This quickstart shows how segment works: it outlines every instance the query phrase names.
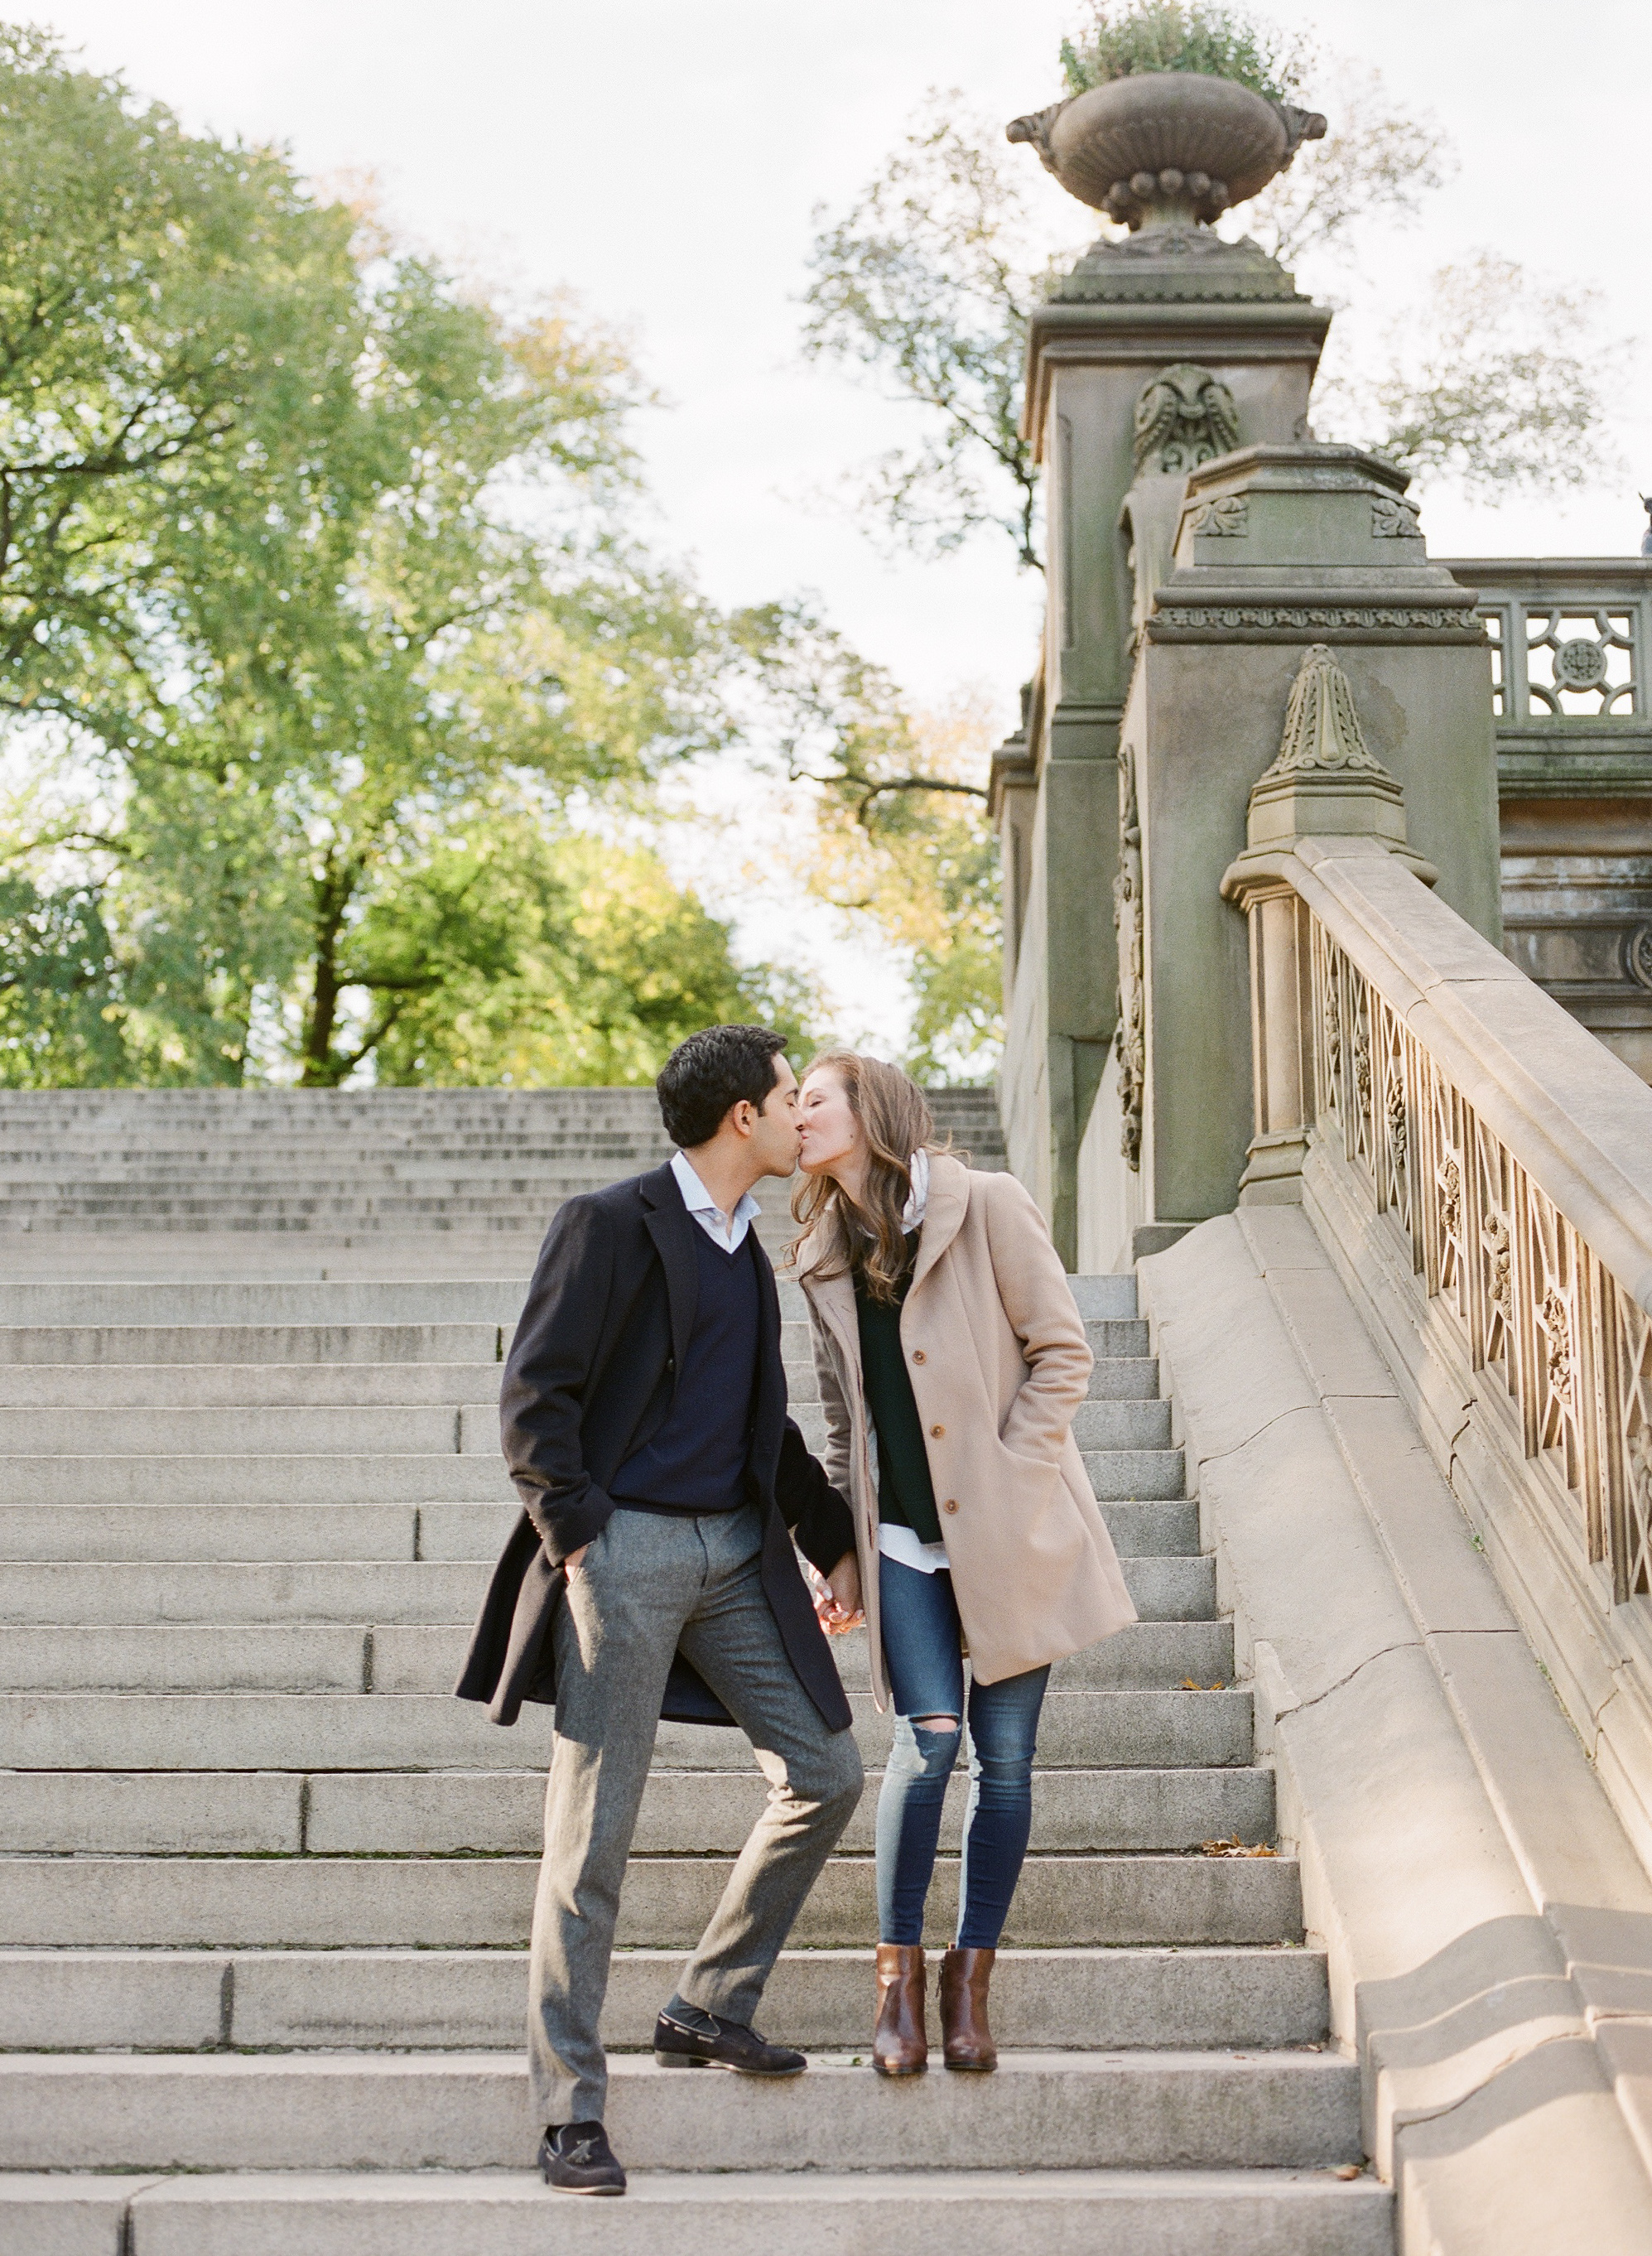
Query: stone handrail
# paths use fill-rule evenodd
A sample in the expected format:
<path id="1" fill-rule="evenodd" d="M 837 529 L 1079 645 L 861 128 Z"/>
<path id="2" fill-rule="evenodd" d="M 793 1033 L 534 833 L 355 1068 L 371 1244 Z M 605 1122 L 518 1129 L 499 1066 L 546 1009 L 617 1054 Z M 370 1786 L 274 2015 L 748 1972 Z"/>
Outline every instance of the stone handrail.
<path id="1" fill-rule="evenodd" d="M 1250 909 L 1255 994 L 1257 1134 L 1246 1197 L 1302 1198 L 1410 1399 L 1431 1450 L 1466 1510 L 1644 1857 L 1652 1854 L 1652 1091 L 1374 838 L 1304 836 L 1236 864 L 1226 889 Z"/>

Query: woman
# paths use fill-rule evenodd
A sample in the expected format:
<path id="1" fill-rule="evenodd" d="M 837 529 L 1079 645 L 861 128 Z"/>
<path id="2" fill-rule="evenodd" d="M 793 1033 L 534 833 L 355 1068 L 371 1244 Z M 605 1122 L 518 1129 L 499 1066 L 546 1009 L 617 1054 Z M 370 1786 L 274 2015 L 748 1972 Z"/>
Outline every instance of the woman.
<path id="1" fill-rule="evenodd" d="M 1030 1767 L 1051 1663 L 1114 1633 L 1135 1616 L 1070 1428 L 1093 1362 L 1071 1291 L 1037 1207 L 1014 1176 L 973 1172 L 938 1146 L 924 1092 L 898 1068 L 842 1050 L 818 1058 L 802 1084 L 797 1271 L 808 1299 L 827 1435 L 828 1477 L 853 1504 L 858 1548 L 834 1570 L 820 1618 L 833 1631 L 866 1618 L 875 1698 L 896 1710 L 895 1741 L 877 1806 L 876 1861 L 880 1933 L 873 2066 L 886 2076 L 915 2074 L 927 2066 L 922 1928 L 946 1793 L 967 1717 L 972 1748 L 956 1942 L 943 1962 L 939 1999 L 947 2068 L 990 2070 L 997 2062 L 987 2011 L 991 1969 L 1030 1833 Z"/>

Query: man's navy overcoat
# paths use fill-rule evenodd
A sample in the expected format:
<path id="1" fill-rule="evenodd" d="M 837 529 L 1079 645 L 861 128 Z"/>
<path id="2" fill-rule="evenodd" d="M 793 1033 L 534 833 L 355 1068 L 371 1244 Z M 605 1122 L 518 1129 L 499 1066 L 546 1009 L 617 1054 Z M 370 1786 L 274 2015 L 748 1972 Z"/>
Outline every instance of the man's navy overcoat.
<path id="1" fill-rule="evenodd" d="M 692 1220 L 669 1165 L 563 1203 L 543 1245 L 503 1373 L 501 1402 L 503 1449 L 524 1508 L 493 1574 L 456 1690 L 460 1697 L 487 1703 L 496 1723 L 513 1724 L 524 1701 L 555 1703 L 552 1625 L 566 1588 L 565 1557 L 595 1537 L 615 1508 L 606 1486 L 625 1458 L 649 1440 L 667 1413 L 694 1319 L 698 1285 Z M 850 1512 L 787 1414 L 778 1296 L 771 1267 L 752 1230 L 745 1241 L 759 1275 L 762 1327 L 746 1481 L 764 1514 L 761 1581 L 798 1678 L 831 1729 L 847 1728 L 852 1714 L 787 1533 L 824 1573 L 855 1547 Z M 673 1664 L 661 1713 L 668 1720 L 728 1724 L 723 1707 L 679 1653 Z"/>

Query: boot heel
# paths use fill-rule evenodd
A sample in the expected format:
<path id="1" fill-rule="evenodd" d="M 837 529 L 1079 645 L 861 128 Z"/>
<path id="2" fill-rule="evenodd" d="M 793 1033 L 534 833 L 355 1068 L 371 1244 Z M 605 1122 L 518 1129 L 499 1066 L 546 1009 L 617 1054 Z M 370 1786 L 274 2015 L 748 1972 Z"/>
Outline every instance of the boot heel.
<path id="1" fill-rule="evenodd" d="M 710 2062 L 692 2055 L 657 2050 L 653 2055 L 657 2066 L 667 2069 L 698 2069 L 709 2066 Z"/>

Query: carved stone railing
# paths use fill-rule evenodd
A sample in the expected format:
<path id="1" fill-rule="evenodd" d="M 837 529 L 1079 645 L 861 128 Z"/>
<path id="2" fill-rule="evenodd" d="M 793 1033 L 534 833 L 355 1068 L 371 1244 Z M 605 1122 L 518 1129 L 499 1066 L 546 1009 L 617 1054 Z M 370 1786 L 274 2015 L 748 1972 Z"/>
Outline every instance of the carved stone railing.
<path id="1" fill-rule="evenodd" d="M 1411 1401 L 1431 1450 L 1459 1498 L 1643 1856 L 1652 1855 L 1652 1093 L 1374 837 L 1300 837 L 1242 857 L 1224 888 L 1251 913 L 1257 1041 L 1257 1139 L 1254 1197 L 1300 1197 Z"/>
<path id="2" fill-rule="evenodd" d="M 1614 735 L 1632 723 L 1652 724 L 1652 559 L 1627 558 L 1448 560 L 1448 568 L 1480 596 L 1479 609 L 1494 649 L 1494 708 L 1501 734 L 1557 721 L 1567 723 L 1571 736 L 1591 735 L 1599 723 L 1615 723 Z"/>
<path id="3" fill-rule="evenodd" d="M 1652 1082 L 1652 556 L 1619 558 L 1452 560 L 1449 569 L 1474 592 L 1493 653 L 1505 952 L 1644 1078 Z"/>

